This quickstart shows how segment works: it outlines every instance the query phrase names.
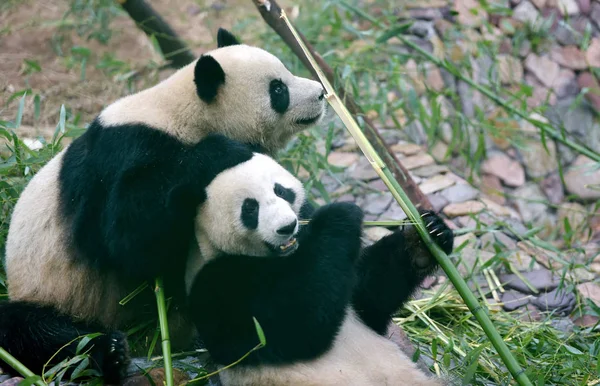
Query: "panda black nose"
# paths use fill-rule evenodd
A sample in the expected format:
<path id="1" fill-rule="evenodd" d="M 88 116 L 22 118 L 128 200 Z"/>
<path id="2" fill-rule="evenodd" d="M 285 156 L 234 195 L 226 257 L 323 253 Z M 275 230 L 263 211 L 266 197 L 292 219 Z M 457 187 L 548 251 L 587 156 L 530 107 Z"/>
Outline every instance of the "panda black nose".
<path id="1" fill-rule="evenodd" d="M 318 98 L 320 101 L 324 99 L 323 98 L 325 97 L 325 90 L 322 90 L 321 93 Z"/>
<path id="2" fill-rule="evenodd" d="M 276 232 L 280 235 L 285 235 L 287 236 L 293 234 L 295 230 L 297 224 L 297 220 L 294 220 L 294 221 L 287 225 L 278 229 Z"/>

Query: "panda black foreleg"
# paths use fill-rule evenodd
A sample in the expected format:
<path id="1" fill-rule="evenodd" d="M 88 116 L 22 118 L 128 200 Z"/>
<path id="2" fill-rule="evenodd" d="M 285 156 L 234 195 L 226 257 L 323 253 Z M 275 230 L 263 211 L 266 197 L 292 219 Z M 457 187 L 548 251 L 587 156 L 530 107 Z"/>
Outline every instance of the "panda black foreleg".
<path id="1" fill-rule="evenodd" d="M 43 370 L 48 371 L 55 365 L 68 358 L 73 358 L 77 352 L 77 347 L 81 340 L 76 338 L 99 332 L 104 334 L 91 339 L 83 348 L 80 353 L 89 352 L 90 367 L 97 371 L 103 376 L 105 383 L 112 384 L 119 383 L 124 376 L 129 362 L 129 353 L 125 334 L 119 331 L 108 331 L 99 327 L 76 321 L 48 306 L 42 306 L 31 303 L 19 301 L 11 301 L 0 304 L 0 346 L 36 374 L 41 375 Z M 16 375 L 15 371 L 0 359 L 0 366 L 5 371 Z M 78 362 L 65 375 L 64 379 L 69 379 Z"/>
<path id="2" fill-rule="evenodd" d="M 421 238 L 414 226 L 408 226 L 384 237 L 372 245 L 364 249 L 357 266 L 358 281 L 353 297 L 353 306 L 363 322 L 379 334 L 385 334 L 392 315 L 396 311 L 402 306 L 414 292 L 426 276 L 430 274 L 437 268 L 438 264 Z M 453 244 L 453 234 L 441 218 L 432 212 L 422 212 L 421 214 L 427 228 L 436 243 L 447 253 L 451 252 Z"/>

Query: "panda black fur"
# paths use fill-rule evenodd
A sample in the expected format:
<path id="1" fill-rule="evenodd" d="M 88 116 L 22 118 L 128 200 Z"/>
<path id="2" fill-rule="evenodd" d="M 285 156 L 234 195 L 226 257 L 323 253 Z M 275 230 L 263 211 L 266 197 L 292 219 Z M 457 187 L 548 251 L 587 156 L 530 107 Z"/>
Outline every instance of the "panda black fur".
<path id="1" fill-rule="evenodd" d="M 309 385 L 331 386 L 442 385 L 441 381 L 424 373 L 393 343 L 385 337 L 393 313 L 400 308 L 426 276 L 436 268 L 437 264 L 413 227 L 399 230 L 366 248 L 361 245 L 363 212 L 355 204 L 336 203 L 323 206 L 316 211 L 309 223 L 298 230 L 297 217 L 304 195 L 301 183 L 269 157 L 257 154 L 253 158 L 218 175 L 207 187 L 207 200 L 200 206 L 196 223 L 196 236 L 199 247 L 198 255 L 190 255 L 187 269 L 188 307 L 201 339 L 219 367 L 233 363 L 260 343 L 252 317 L 257 319 L 266 336 L 266 346 L 252 353 L 239 364 L 220 373 L 224 386 Z M 430 212 L 423 212 L 423 219 L 437 243 L 448 253 L 452 250 L 453 233 L 438 216 Z"/>
<path id="2" fill-rule="evenodd" d="M 0 345 L 22 355 L 33 364 L 31 370 L 38 371 L 37 363 L 48 350 L 57 349 L 90 326 L 101 326 L 103 331 L 121 330 L 156 314 L 152 291 L 146 290 L 124 306 L 118 303 L 145 281 L 163 275 L 169 296 L 173 297 L 169 318 L 174 348 L 186 347 L 195 332 L 177 301 L 185 296 L 184 273 L 186 260 L 193 237 L 195 210 L 204 197 L 203 185 L 222 170 L 250 158 L 251 150 L 225 138 L 231 138 L 270 153 L 282 148 L 293 135 L 319 121 L 325 112 L 324 91 L 318 82 L 292 75 L 276 57 L 261 49 L 241 44 L 226 30 L 218 30 L 218 47 L 153 87 L 125 97 L 107 106 L 91 124 L 84 134 L 51 160 L 35 175 L 21 195 L 13 212 L 7 240 L 5 265 L 10 302 L 0 306 Z M 34 319 L 31 336 L 14 338 L 20 331 L 19 324 L 27 325 Z M 116 351 L 126 351 L 124 337 L 116 335 Z M 38 354 L 28 348 L 36 345 L 46 343 Z M 77 319 L 77 327 L 64 322 L 70 317 Z M 4 315 L 13 315 L 17 320 L 8 320 Z M 223 134 L 204 141 L 211 134 Z"/>

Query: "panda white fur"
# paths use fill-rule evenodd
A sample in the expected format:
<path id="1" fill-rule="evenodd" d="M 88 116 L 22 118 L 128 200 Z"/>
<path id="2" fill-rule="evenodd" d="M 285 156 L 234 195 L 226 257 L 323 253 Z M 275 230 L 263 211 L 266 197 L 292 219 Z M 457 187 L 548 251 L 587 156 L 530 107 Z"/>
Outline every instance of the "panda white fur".
<path id="1" fill-rule="evenodd" d="M 188 307 L 201 339 L 219 367 L 233 363 L 260 343 L 252 317 L 257 319 L 266 336 L 266 346 L 252 353 L 239 364 L 222 372 L 220 376 L 224 386 L 295 386 L 318 385 L 323 386 L 442 385 L 442 381 L 424 373 L 385 335 L 393 314 L 409 297 L 425 277 L 438 266 L 413 227 L 399 230 L 366 248 L 361 247 L 363 213 L 355 204 L 336 203 L 323 206 L 315 212 L 309 224 L 299 228 L 297 219 L 304 194 L 301 183 L 268 156 L 257 154 L 252 158 L 219 174 L 207 187 L 207 200 L 200 206 L 196 223 L 197 253 L 189 256 L 187 272 Z M 436 242 L 448 253 L 452 250 L 453 233 L 438 216 L 424 211 L 423 217 Z"/>
<path id="2" fill-rule="evenodd" d="M 218 172 L 251 158 L 251 149 L 228 139 L 234 139 L 269 153 L 282 148 L 293 135 L 319 121 L 325 113 L 324 91 L 318 82 L 292 75 L 276 57 L 261 49 L 241 44 L 227 31 L 219 29 L 218 47 L 153 87 L 125 97 L 107 106 L 91 124 L 86 132 L 56 156 L 35 175 L 20 197 L 13 212 L 7 240 L 5 265 L 10 302 L 0 305 L 0 344 L 37 372 L 56 350 L 84 331 L 114 331 L 97 344 L 98 350 L 105 344 L 108 354 L 106 358 L 99 354 L 98 362 L 108 362 L 103 371 L 107 381 L 118 381 L 127 349 L 124 335 L 118 331 L 157 315 L 151 287 L 122 307 L 118 302 L 144 283 L 162 274 L 169 297 L 173 298 L 169 315 L 174 349 L 191 342 L 194 327 L 185 320 L 178 299 L 185 298 L 184 273 L 186 259 L 193 239 L 195 210 L 204 197 L 204 187 Z M 77 329 L 67 323 L 69 317 L 77 318 Z"/>

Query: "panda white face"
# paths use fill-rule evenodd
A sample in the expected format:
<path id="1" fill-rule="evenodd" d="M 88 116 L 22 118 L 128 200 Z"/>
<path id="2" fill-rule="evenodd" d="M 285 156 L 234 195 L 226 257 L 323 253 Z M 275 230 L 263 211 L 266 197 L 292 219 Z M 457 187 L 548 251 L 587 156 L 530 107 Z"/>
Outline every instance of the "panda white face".
<path id="1" fill-rule="evenodd" d="M 231 137 L 247 142 L 261 143 L 270 151 L 281 148 L 295 134 L 315 124 L 324 116 L 327 104 L 323 87 L 320 83 L 306 78 L 294 76 L 277 57 L 262 49 L 238 43 L 236 38 L 222 29 L 219 33 L 219 48 L 202 56 L 196 63 L 194 79 L 200 99 L 206 103 L 207 120 L 220 124 L 214 129 Z"/>
<path id="2" fill-rule="evenodd" d="M 264 257 L 287 255 L 295 251 L 298 246 L 295 236 L 299 229 L 298 214 L 306 196 L 301 182 L 270 157 L 256 153 L 253 158 L 218 175 L 206 189 L 208 198 L 199 210 L 196 222 L 196 235 L 201 248 L 203 243 L 209 243 L 214 252 Z"/>

